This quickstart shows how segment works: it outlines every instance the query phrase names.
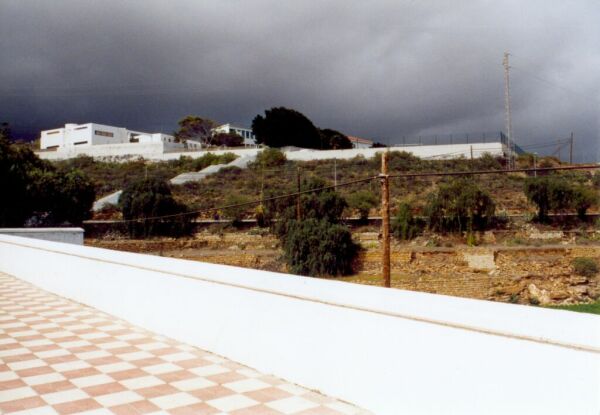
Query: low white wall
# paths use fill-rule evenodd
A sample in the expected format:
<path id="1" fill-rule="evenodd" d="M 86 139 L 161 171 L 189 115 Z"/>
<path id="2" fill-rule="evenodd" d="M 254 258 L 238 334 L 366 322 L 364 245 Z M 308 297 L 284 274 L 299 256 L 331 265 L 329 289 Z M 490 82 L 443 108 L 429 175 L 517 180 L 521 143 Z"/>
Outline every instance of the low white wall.
<path id="1" fill-rule="evenodd" d="M 83 245 L 84 241 L 84 228 L 74 227 L 76 228 L 0 228 L 0 234 L 51 241 L 79 245 Z"/>
<path id="2" fill-rule="evenodd" d="M 308 278 L 241 268 L 54 243 L 0 235 L 0 270 L 31 282 L 45 289 L 92 306 L 146 328 L 216 353 L 258 369 L 359 405 L 378 414 L 560 414 L 597 415 L 600 409 L 600 316 L 473 300 Z"/>
<path id="3" fill-rule="evenodd" d="M 181 156 L 199 158 L 210 152 L 217 155 L 231 153 L 241 156 L 253 156 L 260 152 L 260 148 L 211 150 L 182 152 L 172 151 L 165 153 L 161 143 L 129 143 L 121 144 L 75 148 L 66 151 L 44 152 L 37 153 L 41 158 L 55 160 L 69 158 L 84 154 L 98 158 L 121 157 L 122 162 L 129 158 L 141 157 L 157 161 L 163 161 L 177 159 Z M 435 145 L 390 147 L 390 151 L 406 151 L 418 157 L 429 159 L 446 159 L 463 157 L 468 158 L 478 158 L 487 153 L 496 156 L 503 156 L 505 147 L 500 143 L 474 143 L 472 144 Z M 363 148 L 361 149 L 329 150 L 314 150 L 306 149 L 285 151 L 286 155 L 289 160 L 305 161 L 331 159 L 350 159 L 360 155 L 369 158 L 380 152 L 385 151 L 385 148 Z"/>

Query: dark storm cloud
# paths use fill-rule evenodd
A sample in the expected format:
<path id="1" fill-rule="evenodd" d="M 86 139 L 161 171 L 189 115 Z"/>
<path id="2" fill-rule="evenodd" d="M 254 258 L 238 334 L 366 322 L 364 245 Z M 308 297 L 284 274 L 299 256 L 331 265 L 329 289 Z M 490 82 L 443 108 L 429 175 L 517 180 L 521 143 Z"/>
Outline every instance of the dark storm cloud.
<path id="1" fill-rule="evenodd" d="M 317 124 L 361 136 L 399 142 L 402 135 L 409 136 L 504 130 L 502 51 L 511 51 L 514 136 L 524 145 L 562 138 L 574 131 L 580 158 L 589 161 L 599 156 L 599 131 L 600 7 L 596 1 L 393 1 L 351 2 L 343 0 L 282 2 L 278 1 L 48 1 L 0 0 L 0 118 L 9 120 L 17 132 L 28 135 L 69 122 L 101 122 L 133 128 L 168 131 L 174 129 L 176 120 L 189 113 L 245 124 L 265 108 L 282 105 L 301 110 Z"/>

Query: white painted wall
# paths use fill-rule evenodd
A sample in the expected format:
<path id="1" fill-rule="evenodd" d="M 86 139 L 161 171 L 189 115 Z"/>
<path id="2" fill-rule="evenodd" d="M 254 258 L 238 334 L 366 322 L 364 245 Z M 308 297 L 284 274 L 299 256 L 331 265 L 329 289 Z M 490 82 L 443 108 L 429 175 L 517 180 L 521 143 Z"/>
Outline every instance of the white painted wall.
<path id="1" fill-rule="evenodd" d="M 138 157 L 142 157 L 156 161 L 161 161 L 177 159 L 182 155 L 198 159 L 208 153 L 219 154 L 232 153 L 240 156 L 255 155 L 262 150 L 258 148 L 212 150 L 179 152 L 176 148 L 181 148 L 181 143 L 173 143 L 169 146 L 159 147 L 160 143 L 132 143 L 88 148 L 76 148 L 66 151 L 42 152 L 37 154 L 43 159 L 56 160 L 74 157 L 80 154 L 85 154 L 98 158 L 120 157 L 124 160 Z M 445 159 L 462 157 L 470 158 L 472 153 L 474 158 L 478 158 L 487 153 L 497 157 L 503 155 L 504 149 L 502 143 L 475 143 L 469 144 L 391 147 L 389 151 L 405 151 L 422 158 L 429 159 Z M 379 148 L 355 148 L 357 149 L 333 150 L 310 150 L 306 149 L 286 151 L 286 157 L 290 160 L 308 161 L 313 160 L 336 159 L 349 159 L 359 156 L 369 158 L 387 149 Z"/>
<path id="2" fill-rule="evenodd" d="M 0 228 L 0 234 L 7 235 L 51 241 L 79 245 L 83 245 L 84 241 L 84 229 L 76 227 L 77 228 Z"/>
<path id="3" fill-rule="evenodd" d="M 143 327 L 216 353 L 258 369 L 359 405 L 378 414 L 560 414 L 597 415 L 600 410 L 600 316 L 358 285 L 226 266 L 54 243 L 0 235 L 0 270 L 31 282 L 45 289 L 92 306 Z"/>

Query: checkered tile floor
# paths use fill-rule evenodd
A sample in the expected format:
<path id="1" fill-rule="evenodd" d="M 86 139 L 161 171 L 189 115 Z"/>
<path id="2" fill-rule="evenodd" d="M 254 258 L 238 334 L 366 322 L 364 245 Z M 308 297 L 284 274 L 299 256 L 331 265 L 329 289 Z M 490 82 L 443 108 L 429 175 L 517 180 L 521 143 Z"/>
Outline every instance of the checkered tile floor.
<path id="1" fill-rule="evenodd" d="M 366 414 L 355 407 L 261 373 L 218 356 L 141 329 L 96 310 L 49 293 L 11 276 L 0 273 L 0 413 L 38 415 L 45 414 L 258 414 Z"/>

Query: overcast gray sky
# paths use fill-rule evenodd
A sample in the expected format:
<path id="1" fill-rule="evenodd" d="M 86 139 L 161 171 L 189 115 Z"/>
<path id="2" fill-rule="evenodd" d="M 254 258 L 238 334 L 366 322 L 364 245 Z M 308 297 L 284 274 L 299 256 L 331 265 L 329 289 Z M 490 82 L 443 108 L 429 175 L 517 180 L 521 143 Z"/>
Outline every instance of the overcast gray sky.
<path id="1" fill-rule="evenodd" d="M 0 120 L 10 121 L 17 135 L 36 136 L 41 129 L 55 128 L 67 122 L 98 122 L 135 129 L 170 132 L 175 129 L 177 120 L 190 113 L 249 126 L 254 116 L 275 105 L 299 109 L 319 126 L 385 142 L 401 142 L 403 136 L 440 135 L 504 131 L 504 91 L 502 57 L 504 50 L 510 51 L 514 137 L 524 146 L 565 138 L 574 131 L 578 161 L 597 161 L 600 155 L 600 1 L 567 0 L 378 1 L 184 0 L 178 1 L 0 0 Z M 531 151 L 552 152 L 553 147 L 528 147 Z"/>

